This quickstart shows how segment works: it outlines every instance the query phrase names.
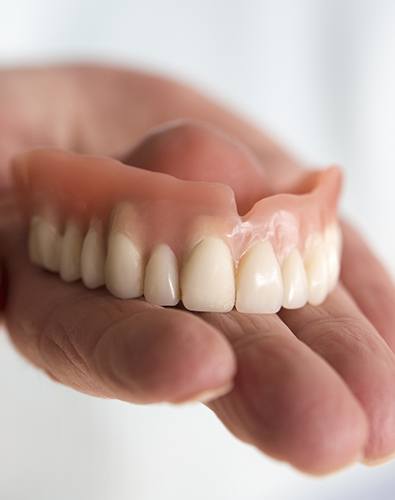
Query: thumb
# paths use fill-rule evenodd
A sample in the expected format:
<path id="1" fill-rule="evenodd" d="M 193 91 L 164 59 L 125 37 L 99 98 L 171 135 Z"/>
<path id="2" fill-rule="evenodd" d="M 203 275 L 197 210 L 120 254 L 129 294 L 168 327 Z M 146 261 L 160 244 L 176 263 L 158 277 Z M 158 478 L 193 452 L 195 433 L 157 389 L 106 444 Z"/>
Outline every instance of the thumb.
<path id="1" fill-rule="evenodd" d="M 244 214 L 259 200 L 270 195 L 288 191 L 304 177 L 306 171 L 288 156 L 282 153 L 269 156 L 266 149 L 260 155 L 259 148 L 247 147 L 251 142 L 242 143 L 235 137 L 231 137 L 209 123 L 197 120 L 183 119 L 168 122 L 152 129 L 123 160 L 125 163 L 148 170 L 166 173 L 183 180 L 217 182 L 226 184 L 234 190 L 239 213 Z"/>

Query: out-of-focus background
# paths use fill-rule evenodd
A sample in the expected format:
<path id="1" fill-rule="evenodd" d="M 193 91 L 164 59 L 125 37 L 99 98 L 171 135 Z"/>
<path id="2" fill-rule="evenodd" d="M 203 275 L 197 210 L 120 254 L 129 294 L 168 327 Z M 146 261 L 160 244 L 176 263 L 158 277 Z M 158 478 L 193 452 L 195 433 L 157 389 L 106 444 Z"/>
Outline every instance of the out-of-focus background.
<path id="1" fill-rule="evenodd" d="M 395 233 L 393 229 L 395 168 L 395 2 L 388 0 L 268 0 L 194 0 L 186 1 L 123 0 L 0 0 L 0 66 L 64 61 L 95 60 L 153 69 L 191 82 L 251 117 L 308 162 L 315 164 L 337 162 L 344 165 L 347 179 L 343 208 L 365 232 L 391 269 L 395 271 Z M 394 500 L 395 463 L 373 469 L 358 466 L 320 480 L 302 475 L 257 453 L 231 436 L 204 406 L 194 405 L 178 408 L 162 405 L 143 407 L 91 398 L 54 384 L 14 353 L 5 335 L 0 333 L 0 498 L 7 500 L 126 500 L 179 499 L 242 500 L 333 499 L 346 498 Z"/>

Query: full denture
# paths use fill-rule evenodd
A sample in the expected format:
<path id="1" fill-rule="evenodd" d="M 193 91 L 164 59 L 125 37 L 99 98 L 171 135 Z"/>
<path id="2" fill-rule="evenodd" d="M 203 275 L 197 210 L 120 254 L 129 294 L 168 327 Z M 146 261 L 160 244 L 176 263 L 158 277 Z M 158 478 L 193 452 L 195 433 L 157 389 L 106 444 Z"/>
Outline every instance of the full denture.
<path id="1" fill-rule="evenodd" d="M 273 313 L 284 307 L 292 309 L 302 307 L 308 302 L 314 305 L 321 304 L 337 283 L 340 265 L 341 237 L 336 218 L 336 210 L 342 176 L 336 167 L 307 173 L 291 193 L 269 196 L 256 200 L 247 213 L 239 215 L 234 191 L 226 184 L 179 179 L 171 175 L 128 166 L 112 159 L 79 155 L 57 150 L 41 149 L 19 155 L 14 161 L 15 180 L 24 212 L 30 224 L 29 253 L 32 262 L 50 271 L 59 273 L 63 280 L 70 282 L 81 279 L 85 286 L 92 289 L 105 285 L 114 296 L 124 299 L 136 298 L 144 295 L 147 301 L 157 305 L 174 306 L 181 300 L 188 310 L 228 312 L 233 308 L 246 313 Z"/>

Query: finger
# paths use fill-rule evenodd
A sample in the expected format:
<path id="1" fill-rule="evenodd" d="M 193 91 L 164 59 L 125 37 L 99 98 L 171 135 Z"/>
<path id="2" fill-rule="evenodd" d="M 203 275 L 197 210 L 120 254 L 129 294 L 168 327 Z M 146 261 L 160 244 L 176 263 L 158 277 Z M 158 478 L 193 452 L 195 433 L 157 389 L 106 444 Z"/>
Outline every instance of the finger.
<path id="1" fill-rule="evenodd" d="M 368 318 L 391 347 L 395 350 L 395 331 L 392 326 L 395 321 L 395 287 L 387 271 L 368 247 L 359 234 L 350 225 L 343 223 L 344 239 L 344 249 L 342 271 L 342 280 L 362 311 Z M 263 134 L 214 104 L 209 104 L 201 97 L 202 108 L 207 115 L 200 114 L 199 118 L 204 118 L 222 127 L 251 146 L 261 162 L 266 175 L 266 192 L 283 192 L 303 174 L 303 169 L 277 145 L 267 139 Z M 132 158 L 137 164 L 144 158 L 144 147 Z M 207 163 L 207 159 L 202 158 L 201 149 L 200 143 L 197 156 L 201 165 Z M 151 148 L 148 163 L 153 165 L 156 159 Z M 189 154 L 188 161 L 180 164 L 193 168 L 193 163 Z M 236 192 L 240 192 L 241 188 L 237 187 Z M 190 115 L 197 117 L 196 112 Z M 192 121 L 190 128 L 194 129 Z"/>
<path id="2" fill-rule="evenodd" d="M 171 122 L 151 130 L 124 159 L 125 163 L 148 170 L 166 173 L 183 180 L 226 183 L 234 192 L 239 213 L 246 213 L 256 201 L 271 194 L 270 182 L 260 164 L 251 151 L 238 141 L 229 137 L 219 130 L 206 123 L 188 119 Z"/>
<path id="3" fill-rule="evenodd" d="M 204 318 L 226 334 L 236 352 L 238 367 L 236 387 L 229 398 L 223 398 L 213 406 L 218 414 L 236 435 L 275 457 L 288 461 L 301 469 L 313 472 L 325 472 L 342 466 L 354 459 L 362 450 L 366 431 L 364 414 L 355 399 L 339 378 L 330 368 L 298 341 L 276 316 L 254 316 L 232 313 L 228 315 L 203 314 Z M 252 200 L 248 197 L 255 191 L 248 184 L 256 188 L 266 182 L 266 178 L 260 176 L 253 159 L 234 142 L 199 123 L 188 121 L 182 121 L 153 131 L 130 155 L 128 160 L 131 164 L 180 176 L 187 179 L 208 179 L 227 183 L 233 186 L 239 204 L 245 206 Z M 183 167 L 179 172 L 178 165 Z"/>
<path id="4" fill-rule="evenodd" d="M 139 141 L 150 129 L 167 121 L 187 117 L 212 123 L 245 143 L 255 150 L 271 171 L 276 172 L 276 179 L 281 179 L 283 170 L 290 174 L 288 166 L 296 162 L 267 135 L 244 119 L 184 84 L 151 74 L 112 67 L 79 64 L 37 68 L 26 68 L 15 70 L 4 70 L 0 72 L 0 108 L 2 112 L 0 120 L 7 124 L 0 139 L 0 187 L 9 183 L 8 160 L 19 151 L 45 144 L 91 154 L 100 154 L 119 157 L 134 143 Z"/>
<path id="5" fill-rule="evenodd" d="M 236 436 L 256 446 L 262 451 L 277 459 L 285 461 L 305 472 L 316 474 L 327 473 L 347 465 L 361 456 L 367 436 L 366 418 L 358 402 L 337 374 L 318 356 L 294 337 L 284 323 L 275 315 L 247 315 L 234 312 L 226 314 L 203 313 L 204 319 L 225 333 L 236 354 L 238 370 L 233 391 L 209 405 Z"/>
<path id="6" fill-rule="evenodd" d="M 394 352 L 395 350 L 395 289 L 394 284 L 388 272 L 371 250 L 358 232 L 349 224 L 343 222 L 343 236 L 344 240 L 343 263 L 341 275 L 342 280 L 361 310 L 376 328 Z"/>
<path id="7" fill-rule="evenodd" d="M 390 455 L 395 449 L 395 401 L 393 394 L 395 375 L 395 359 L 393 353 L 375 329 L 363 315 L 345 290 L 339 286 L 321 307 L 307 306 L 303 309 L 292 311 L 282 310 L 281 317 L 296 336 L 327 361 L 339 374 L 359 401 L 367 416 L 369 424 L 369 436 L 364 452 L 365 459 L 371 461 Z"/>
<path id="8" fill-rule="evenodd" d="M 204 399 L 228 390 L 235 371 L 234 355 L 226 340 L 212 327 L 200 319 L 186 312 L 155 307 L 141 300 L 123 301 L 113 298 L 104 290 L 89 291 L 79 284 L 65 284 L 56 276 L 35 268 L 28 262 L 20 244 L 9 253 L 7 264 L 10 282 L 6 313 L 8 326 L 13 342 L 22 353 L 57 380 L 81 391 L 96 395 L 143 403 L 158 401 L 178 402 L 191 399 Z"/>

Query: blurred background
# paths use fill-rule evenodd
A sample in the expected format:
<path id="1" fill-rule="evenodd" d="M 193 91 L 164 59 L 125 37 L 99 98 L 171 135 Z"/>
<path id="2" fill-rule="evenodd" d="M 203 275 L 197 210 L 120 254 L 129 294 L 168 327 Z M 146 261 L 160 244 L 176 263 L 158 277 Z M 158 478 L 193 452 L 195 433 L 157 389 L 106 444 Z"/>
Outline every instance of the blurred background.
<path id="1" fill-rule="evenodd" d="M 395 169 L 395 2 L 388 0 L 271 0 L 127 1 L 75 0 L 0 0 L 0 67 L 52 62 L 97 61 L 147 68 L 191 82 L 205 92 L 228 103 L 261 125 L 308 163 L 319 165 L 335 162 L 344 166 L 347 181 L 342 210 L 360 226 L 393 273 L 395 269 L 395 237 L 393 229 Z M 392 499 L 395 486 L 395 463 L 376 468 L 357 466 L 324 479 L 312 479 L 269 459 L 233 438 L 207 408 L 196 404 L 177 408 L 166 405 L 143 407 L 88 397 L 54 384 L 18 356 L 2 332 L 0 342 L 0 498 L 7 500 L 96 500 L 157 499 L 264 500 L 357 498 L 361 500 Z"/>

